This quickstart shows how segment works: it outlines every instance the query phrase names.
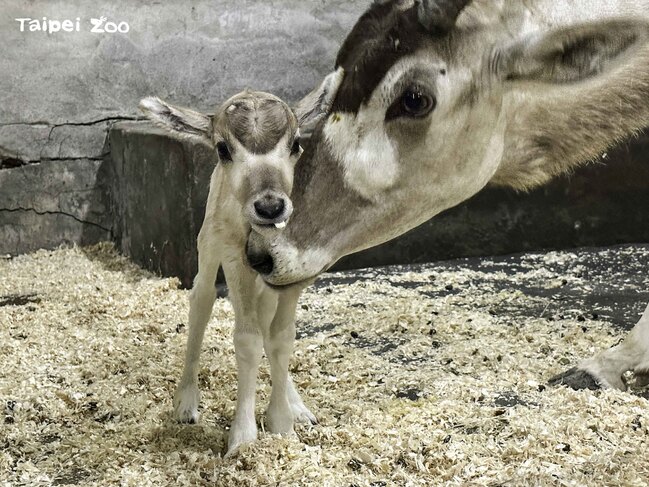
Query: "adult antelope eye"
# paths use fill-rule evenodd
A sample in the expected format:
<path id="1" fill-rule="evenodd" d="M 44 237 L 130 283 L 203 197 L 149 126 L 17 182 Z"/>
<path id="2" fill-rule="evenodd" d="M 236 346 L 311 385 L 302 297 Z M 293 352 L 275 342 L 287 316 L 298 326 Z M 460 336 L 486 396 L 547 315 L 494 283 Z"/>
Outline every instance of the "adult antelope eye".
<path id="1" fill-rule="evenodd" d="M 291 155 L 295 155 L 298 154 L 301 148 L 300 143 L 300 138 L 298 137 L 296 137 L 291 148 Z"/>
<path id="2" fill-rule="evenodd" d="M 230 151 L 226 142 L 222 141 L 218 142 L 216 146 L 219 157 L 221 161 L 231 161 L 232 159 Z"/>
<path id="3" fill-rule="evenodd" d="M 409 115 L 415 117 L 423 117 L 431 112 L 435 105 L 435 101 L 432 97 L 415 90 L 408 90 L 402 95 L 401 102 L 402 108 L 406 115 Z"/>
<path id="4" fill-rule="evenodd" d="M 431 113 L 436 106 L 436 100 L 434 96 L 428 93 L 431 91 L 416 86 L 412 86 L 404 91 L 392 104 L 388 109 L 385 116 L 386 121 L 405 118 L 416 119 L 424 118 Z"/>

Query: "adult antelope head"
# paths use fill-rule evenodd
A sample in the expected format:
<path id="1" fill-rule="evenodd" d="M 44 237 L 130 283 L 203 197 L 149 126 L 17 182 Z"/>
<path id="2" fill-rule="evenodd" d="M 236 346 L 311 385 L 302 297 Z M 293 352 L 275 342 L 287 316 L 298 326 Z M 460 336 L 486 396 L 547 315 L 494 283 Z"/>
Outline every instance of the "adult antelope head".
<path id="1" fill-rule="evenodd" d="M 341 256 L 388 241 L 475 194 L 490 182 L 525 190 L 596 156 L 614 142 L 649 124 L 649 0 L 614 2 L 602 0 L 538 0 L 514 1 L 466 0 L 384 0 L 375 2 L 356 24 L 339 51 L 334 72 L 298 106 L 298 117 L 317 120 L 311 144 L 298 163 L 292 197 L 295 209 L 285 232 L 271 235 L 251 234 L 247 250 L 249 261 L 270 285 L 283 286 L 307 280 L 332 266 Z"/>

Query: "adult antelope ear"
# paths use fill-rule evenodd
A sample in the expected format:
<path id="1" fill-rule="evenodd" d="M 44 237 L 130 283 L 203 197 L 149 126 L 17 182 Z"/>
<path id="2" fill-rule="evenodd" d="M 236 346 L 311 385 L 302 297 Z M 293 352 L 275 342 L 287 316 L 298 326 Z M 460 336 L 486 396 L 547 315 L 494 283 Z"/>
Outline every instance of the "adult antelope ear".
<path id="1" fill-rule="evenodd" d="M 314 90 L 303 98 L 294 108 L 300 127 L 308 129 L 313 127 L 320 119 L 330 111 L 332 105 L 344 76 L 344 71 L 340 66 L 337 70 L 327 75 L 321 84 Z"/>
<path id="2" fill-rule="evenodd" d="M 632 57 L 634 52 L 649 42 L 649 23 L 643 21 L 627 20 L 613 20 L 602 22 L 586 24 L 555 30 L 549 33 L 533 34 L 504 48 L 496 49 L 490 60 L 490 69 L 501 81 L 532 81 L 546 83 L 572 83 L 592 78 L 611 69 Z"/>
<path id="3" fill-rule="evenodd" d="M 139 107 L 146 117 L 156 125 L 170 133 L 182 138 L 191 139 L 209 146 L 213 147 L 211 135 L 211 128 L 212 124 L 211 120 L 207 115 L 185 108 L 173 106 L 156 97 L 148 97 L 140 101 Z"/>

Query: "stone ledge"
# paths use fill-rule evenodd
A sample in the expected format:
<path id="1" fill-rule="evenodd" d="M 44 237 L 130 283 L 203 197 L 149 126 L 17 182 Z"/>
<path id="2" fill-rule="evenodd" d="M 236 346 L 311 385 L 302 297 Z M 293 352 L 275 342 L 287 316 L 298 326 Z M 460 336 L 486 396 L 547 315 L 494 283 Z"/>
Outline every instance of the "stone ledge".
<path id="1" fill-rule="evenodd" d="M 110 133 L 111 158 L 106 173 L 110 184 L 111 210 L 114 219 L 113 235 L 120 250 L 139 264 L 164 276 L 178 276 L 186 287 L 190 285 L 197 267 L 196 238 L 203 220 L 211 173 L 217 161 L 212 153 L 206 148 L 188 141 L 181 141 L 171 138 L 163 131 L 146 122 L 123 122 L 115 125 Z"/>

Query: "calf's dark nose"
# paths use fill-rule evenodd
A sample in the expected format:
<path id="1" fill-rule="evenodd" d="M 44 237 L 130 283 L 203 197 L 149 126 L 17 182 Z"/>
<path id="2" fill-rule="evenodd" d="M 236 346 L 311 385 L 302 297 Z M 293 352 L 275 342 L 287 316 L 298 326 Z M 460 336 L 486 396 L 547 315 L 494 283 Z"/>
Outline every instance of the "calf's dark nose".
<path id="1" fill-rule="evenodd" d="M 284 212 L 285 204 L 284 199 L 271 195 L 267 195 L 254 202 L 255 211 L 260 218 L 271 220 L 278 218 Z"/>
<path id="2" fill-rule="evenodd" d="M 270 274 L 273 270 L 274 265 L 273 258 L 268 254 L 264 252 L 257 252 L 251 251 L 249 247 L 246 252 L 247 259 L 249 264 L 251 268 L 257 272 L 262 275 L 266 275 Z"/>

